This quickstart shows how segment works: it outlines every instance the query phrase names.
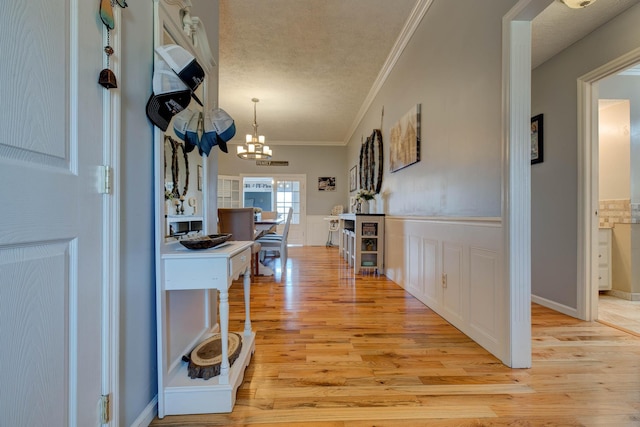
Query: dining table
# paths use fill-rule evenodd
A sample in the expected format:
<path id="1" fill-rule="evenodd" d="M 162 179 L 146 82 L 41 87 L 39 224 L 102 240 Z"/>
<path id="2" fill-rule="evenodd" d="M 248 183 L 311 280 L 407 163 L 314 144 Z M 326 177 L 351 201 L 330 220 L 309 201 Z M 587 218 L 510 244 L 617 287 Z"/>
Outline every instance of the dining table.
<path id="1" fill-rule="evenodd" d="M 284 221 L 284 219 L 281 215 L 276 218 L 265 219 L 255 220 L 254 222 L 256 235 L 255 239 L 262 237 L 262 236 L 275 230 L 280 223 L 281 225 Z"/>
<path id="2" fill-rule="evenodd" d="M 278 225 L 284 223 L 284 218 L 281 214 L 277 218 L 273 218 L 256 220 L 254 222 L 255 229 L 254 240 L 256 240 L 268 233 L 275 231 Z M 265 265 L 259 260 L 258 267 L 258 274 L 264 276 L 270 276 L 274 275 L 274 271 L 269 267 Z"/>

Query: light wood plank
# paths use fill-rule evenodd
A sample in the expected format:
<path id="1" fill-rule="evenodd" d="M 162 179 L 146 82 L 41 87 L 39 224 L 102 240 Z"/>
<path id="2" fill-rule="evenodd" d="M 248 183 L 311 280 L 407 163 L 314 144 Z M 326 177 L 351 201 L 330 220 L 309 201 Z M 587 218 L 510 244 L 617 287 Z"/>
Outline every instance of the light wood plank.
<path id="1" fill-rule="evenodd" d="M 640 338 L 595 322 L 583 322 L 534 304 L 532 308 L 532 333 L 533 365 L 531 369 L 510 369 L 384 276 L 355 276 L 338 255 L 336 248 L 307 247 L 290 249 L 291 274 L 287 277 L 258 277 L 252 287 L 252 321 L 256 336 L 256 351 L 237 396 L 237 402 L 232 413 L 165 417 L 152 422 L 152 426 L 210 426 L 227 425 L 359 427 L 381 425 L 391 427 L 428 426 L 640 426 Z M 242 287 L 232 287 L 230 329 L 242 329 Z"/>

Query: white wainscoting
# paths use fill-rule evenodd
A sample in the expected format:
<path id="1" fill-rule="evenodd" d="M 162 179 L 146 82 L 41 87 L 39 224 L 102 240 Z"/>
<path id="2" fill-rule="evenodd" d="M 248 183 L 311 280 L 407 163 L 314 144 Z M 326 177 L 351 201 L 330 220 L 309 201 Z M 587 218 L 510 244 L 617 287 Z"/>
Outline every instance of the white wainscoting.
<path id="1" fill-rule="evenodd" d="M 498 218 L 465 219 L 446 219 L 386 217 L 385 225 L 386 235 L 385 242 L 386 246 L 385 275 L 401 286 L 456 327 L 501 360 L 505 362 L 507 355 L 507 291 L 503 282 L 503 257 L 502 224 Z"/>
<path id="2" fill-rule="evenodd" d="M 329 222 L 323 219 L 329 215 L 310 215 L 306 217 L 306 234 L 307 238 L 305 244 L 306 246 L 325 246 L 328 239 L 328 234 Z M 338 246 L 338 232 L 334 232 L 332 241 L 334 245 Z"/>

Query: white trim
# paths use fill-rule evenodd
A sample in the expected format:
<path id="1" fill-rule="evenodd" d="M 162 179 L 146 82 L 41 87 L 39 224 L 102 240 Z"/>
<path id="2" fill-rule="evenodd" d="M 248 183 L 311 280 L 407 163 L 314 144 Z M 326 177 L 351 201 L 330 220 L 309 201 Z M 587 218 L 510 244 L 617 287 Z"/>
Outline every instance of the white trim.
<path id="1" fill-rule="evenodd" d="M 634 293 L 618 290 L 610 290 L 605 292 L 606 295 L 625 300 L 630 301 L 640 301 L 640 293 Z"/>
<path id="2" fill-rule="evenodd" d="M 68 297 L 69 309 L 68 313 L 69 335 L 68 349 L 69 355 L 68 366 L 70 367 L 67 380 L 68 400 L 68 414 L 67 421 L 69 426 L 76 426 L 78 419 L 77 397 L 78 393 L 78 336 L 77 332 L 78 318 L 78 245 L 77 238 L 69 243 L 69 270 L 70 274 L 69 281 Z M 70 32 L 69 37 L 69 108 L 67 112 L 69 125 L 69 167 L 71 172 L 77 175 L 79 170 L 78 145 L 79 77 L 79 55 L 80 47 L 79 32 L 79 0 L 70 0 L 69 5 Z M 100 396 L 96 396 L 96 403 Z"/>
<path id="3" fill-rule="evenodd" d="M 640 65 L 636 65 L 635 67 L 625 70 L 619 73 L 619 75 L 630 76 L 640 76 Z"/>
<path id="4" fill-rule="evenodd" d="M 502 214 L 504 231 L 503 278 L 507 290 L 504 303 L 507 309 L 509 330 L 505 338 L 506 351 L 508 359 L 504 363 L 513 368 L 527 368 L 531 366 L 531 208 L 530 156 L 531 66 L 531 20 L 549 5 L 552 0 L 520 0 L 503 18 L 502 63 L 503 84 L 502 88 L 503 118 Z"/>
<path id="5" fill-rule="evenodd" d="M 531 301 L 542 306 L 546 307 L 571 317 L 577 318 L 577 310 L 573 308 L 556 302 L 551 300 L 534 295 L 531 296 Z"/>
<path id="6" fill-rule="evenodd" d="M 404 49 L 409 42 L 418 26 L 433 2 L 433 0 L 418 0 L 411 13 L 389 55 L 386 61 L 378 75 L 347 133 L 345 139 L 341 145 L 347 145 L 350 140 L 353 136 L 358 126 L 366 113 L 369 109 L 373 101 L 384 84 L 394 68 Z"/>
<path id="7" fill-rule="evenodd" d="M 420 216 L 386 215 L 386 219 L 419 221 L 428 221 L 434 223 L 451 223 L 468 224 L 479 225 L 479 223 L 484 223 L 481 225 L 500 227 L 502 224 L 502 219 L 499 217 L 442 217 Z"/>
<path id="8" fill-rule="evenodd" d="M 119 375 L 119 362 L 120 288 L 120 161 L 121 117 L 121 93 L 119 87 L 103 91 L 103 133 L 102 137 L 103 163 L 111 168 L 111 192 L 103 195 L 103 219 L 102 228 L 103 244 L 102 305 L 102 382 L 101 391 L 103 395 L 110 395 L 110 422 L 106 425 L 118 425 L 120 408 Z M 109 42 L 116 52 L 121 52 L 121 38 L 116 26 L 110 33 Z M 121 66 L 120 56 L 117 54 L 109 58 L 109 67 L 116 76 L 120 76 Z M 114 18 L 117 23 L 121 21 L 121 11 L 119 7 L 114 7 Z M 107 46 L 107 29 L 103 26 L 103 43 Z M 105 54 L 103 67 L 107 68 L 107 62 Z"/>
<path id="9" fill-rule="evenodd" d="M 240 206 L 244 206 L 244 178 L 261 177 L 266 177 L 270 178 L 274 181 L 273 192 L 273 202 L 276 203 L 277 186 L 275 184 L 279 181 L 298 181 L 302 184 L 299 192 L 300 196 L 299 224 L 292 224 L 293 228 L 289 229 L 289 245 L 307 245 L 307 206 L 308 194 L 307 181 L 308 177 L 307 174 L 275 173 L 266 173 L 254 173 L 240 174 Z M 301 234 L 300 239 L 296 238 L 296 233 Z"/>
<path id="10" fill-rule="evenodd" d="M 577 314 L 580 319 L 591 321 L 597 319 L 598 291 L 596 252 L 598 219 L 596 212 L 598 208 L 598 138 L 593 136 L 597 134 L 597 102 L 598 98 L 596 82 L 604 78 L 618 73 L 632 66 L 640 61 L 640 48 L 637 48 L 601 66 L 577 79 L 578 165 L 578 214 L 577 295 Z"/>
<path id="11" fill-rule="evenodd" d="M 132 424 L 131 423 L 130 427 L 148 427 L 153 420 L 154 420 L 157 415 L 157 394 L 152 400 L 145 408 Z"/>

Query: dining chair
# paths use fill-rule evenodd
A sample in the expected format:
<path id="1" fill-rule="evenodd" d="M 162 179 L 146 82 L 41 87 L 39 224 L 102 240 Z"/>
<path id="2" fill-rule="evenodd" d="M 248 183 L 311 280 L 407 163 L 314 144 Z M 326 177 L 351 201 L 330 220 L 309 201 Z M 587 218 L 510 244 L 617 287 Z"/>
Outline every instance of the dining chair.
<path id="1" fill-rule="evenodd" d="M 280 240 L 283 238 L 283 234 L 280 234 L 273 232 L 261 236 L 259 240 L 262 239 L 267 239 L 274 240 L 272 239 Z M 287 213 L 287 217 L 286 219 L 284 228 L 288 230 L 289 225 L 291 221 L 293 213 L 293 208 L 290 207 Z"/>
<path id="2" fill-rule="evenodd" d="M 256 240 L 261 244 L 260 255 L 260 260 L 264 260 L 267 252 L 275 252 L 280 256 L 281 267 L 283 274 L 286 270 L 286 265 L 288 254 L 287 248 L 288 238 L 293 209 L 289 208 L 286 222 L 282 235 L 268 234 Z"/>
<path id="3" fill-rule="evenodd" d="M 218 208 L 218 226 L 220 233 L 233 235 L 229 240 L 244 241 L 253 241 L 252 250 L 252 266 L 254 275 L 258 275 L 258 258 L 262 244 L 254 240 L 255 233 L 254 212 L 253 208 Z"/>
<path id="4" fill-rule="evenodd" d="M 261 217 L 263 220 L 272 219 L 276 219 L 278 215 L 276 211 L 262 211 L 261 213 Z"/>

